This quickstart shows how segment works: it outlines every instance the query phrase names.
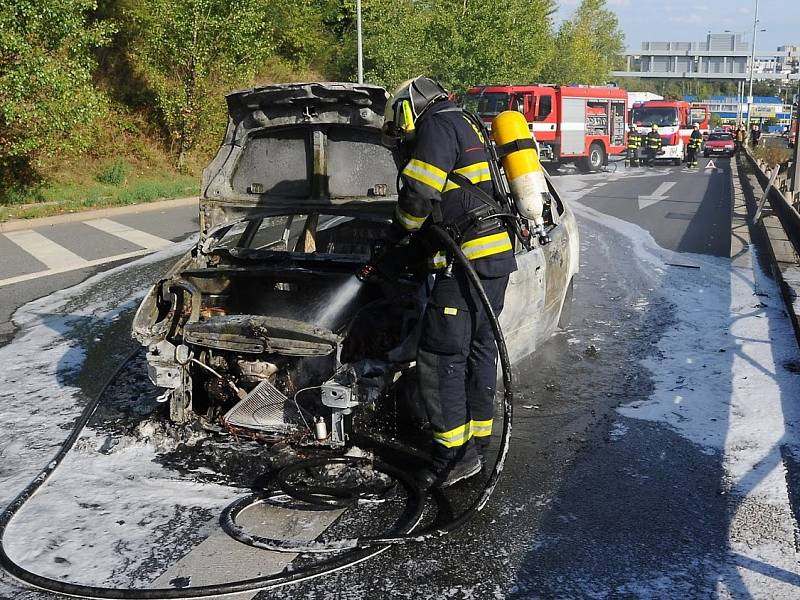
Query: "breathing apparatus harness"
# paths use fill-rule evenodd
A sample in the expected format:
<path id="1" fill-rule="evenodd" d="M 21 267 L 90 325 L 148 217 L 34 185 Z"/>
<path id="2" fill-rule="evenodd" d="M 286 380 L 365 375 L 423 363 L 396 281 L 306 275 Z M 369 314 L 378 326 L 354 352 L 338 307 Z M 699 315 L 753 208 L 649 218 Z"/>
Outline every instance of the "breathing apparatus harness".
<path id="1" fill-rule="evenodd" d="M 532 237 L 527 220 L 520 213 L 516 206 L 500 164 L 500 158 L 512 152 L 536 147 L 533 139 L 515 140 L 498 148 L 491 140 L 489 132 L 484 123 L 475 113 L 467 109 L 452 107 L 438 112 L 461 112 L 480 135 L 487 156 L 493 190 L 493 195 L 489 194 L 464 175 L 452 171 L 446 177 L 480 201 L 482 205 L 468 211 L 460 218 L 451 224 L 443 225 L 438 205 L 434 205 L 432 216 L 433 223 L 442 226 L 458 242 L 471 233 L 481 234 L 497 227 L 499 223 L 529 251 L 532 246 Z M 545 231 L 541 229 L 537 232 L 539 243 L 543 245 L 551 241 Z"/>

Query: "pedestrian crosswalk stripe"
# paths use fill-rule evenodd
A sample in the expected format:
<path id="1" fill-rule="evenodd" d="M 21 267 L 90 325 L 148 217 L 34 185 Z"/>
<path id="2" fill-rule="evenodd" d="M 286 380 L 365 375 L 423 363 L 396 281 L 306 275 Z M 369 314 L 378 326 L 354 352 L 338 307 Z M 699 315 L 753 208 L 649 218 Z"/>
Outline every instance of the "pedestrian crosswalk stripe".
<path id="1" fill-rule="evenodd" d="M 83 222 L 87 225 L 147 249 L 159 249 L 171 245 L 173 242 L 145 232 L 135 229 L 123 224 L 109 219 L 102 218 Z"/>
<path id="2" fill-rule="evenodd" d="M 10 285 L 27 281 L 47 276 L 65 273 L 83 268 L 99 266 L 108 263 L 140 257 L 152 253 L 154 250 L 143 249 L 135 251 L 98 259 L 85 261 L 79 264 L 68 265 L 61 268 L 44 270 L 0 280 L 0 288 Z"/>
<path id="3" fill-rule="evenodd" d="M 51 270 L 56 270 L 66 268 L 78 268 L 85 265 L 88 261 L 37 232 L 33 230 L 21 230 L 4 234 L 8 239 Z"/>
<path id="4" fill-rule="evenodd" d="M 148 254 L 158 249 L 173 245 L 172 241 L 138 230 L 109 219 L 95 219 L 83 222 L 93 228 L 142 247 L 143 249 L 91 260 L 87 260 L 34 230 L 25 230 L 9 232 L 2 234 L 26 253 L 45 265 L 47 269 L 20 275 L 0 280 L 0 287 L 2 287 L 51 275 L 59 274 L 84 268 L 97 266 L 112 262 L 134 258 Z"/>

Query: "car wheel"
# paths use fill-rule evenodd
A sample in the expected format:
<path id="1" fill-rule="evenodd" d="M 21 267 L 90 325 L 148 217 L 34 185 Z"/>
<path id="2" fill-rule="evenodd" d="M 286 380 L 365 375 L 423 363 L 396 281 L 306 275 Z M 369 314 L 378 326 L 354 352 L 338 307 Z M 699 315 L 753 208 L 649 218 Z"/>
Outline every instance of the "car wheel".
<path id="1" fill-rule="evenodd" d="M 709 153 L 708 152 L 704 152 L 704 157 L 707 158 L 709 157 Z"/>
<path id="2" fill-rule="evenodd" d="M 573 280 L 571 280 L 567 288 L 558 321 L 558 329 L 566 329 L 570 326 L 572 319 L 572 312 L 574 295 L 573 292 Z"/>

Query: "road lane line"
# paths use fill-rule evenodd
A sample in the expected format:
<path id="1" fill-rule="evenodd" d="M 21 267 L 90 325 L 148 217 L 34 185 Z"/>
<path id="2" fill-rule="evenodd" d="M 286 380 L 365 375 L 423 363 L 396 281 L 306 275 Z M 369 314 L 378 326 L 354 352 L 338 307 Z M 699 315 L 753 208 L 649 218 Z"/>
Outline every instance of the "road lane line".
<path id="1" fill-rule="evenodd" d="M 670 189 L 675 186 L 677 182 L 662 182 L 658 187 L 651 196 L 656 197 L 662 196 L 661 197 L 665 196 Z"/>
<path id="2" fill-rule="evenodd" d="M 0 288 L 6 286 L 31 280 L 52 275 L 60 274 L 84 268 L 97 266 L 112 262 L 138 257 L 153 253 L 155 251 L 147 248 L 118 255 L 93 260 L 85 261 L 81 264 L 74 264 L 69 266 L 30 273 L 0 280 Z"/>
<path id="3" fill-rule="evenodd" d="M 235 540 L 219 528 L 215 528 L 210 536 L 171 566 L 150 584 L 150 588 L 168 588 L 174 586 L 174 581 L 183 579 L 191 586 L 209 585 L 227 581 L 238 580 L 264 576 L 284 571 L 298 554 L 272 551 L 249 547 Z M 255 535 L 274 539 L 312 541 L 329 527 L 345 511 L 301 511 L 263 504 L 253 506 L 239 515 L 240 526 Z M 258 590 L 231 595 L 230 599 L 247 600 L 259 594 Z"/>
<path id="4" fill-rule="evenodd" d="M 85 224 L 104 232 L 147 249 L 159 249 L 167 246 L 172 245 L 172 241 L 135 229 L 121 223 L 105 218 L 101 218 L 87 221 L 84 221 Z"/>
<path id="5" fill-rule="evenodd" d="M 638 204 L 640 210 L 667 198 L 667 194 L 671 188 L 675 186 L 677 182 L 663 182 L 658 187 L 651 195 L 644 195 L 638 196 Z"/>
<path id="6" fill-rule="evenodd" d="M 10 232 L 4 235 L 21 249 L 32 256 L 51 270 L 79 268 L 86 265 L 88 261 L 37 232 L 33 230 L 22 230 L 20 231 Z"/>

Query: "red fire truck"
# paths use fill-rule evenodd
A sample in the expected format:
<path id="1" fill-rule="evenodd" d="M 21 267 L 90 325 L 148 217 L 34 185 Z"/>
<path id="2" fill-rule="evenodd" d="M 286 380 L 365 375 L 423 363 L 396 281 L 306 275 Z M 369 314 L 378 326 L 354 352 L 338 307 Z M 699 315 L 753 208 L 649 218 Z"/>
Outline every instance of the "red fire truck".
<path id="1" fill-rule="evenodd" d="M 497 85 L 472 87 L 462 98 L 462 104 L 480 115 L 488 124 L 499 113 L 506 110 L 516 110 L 524 114 L 539 146 L 541 159 L 559 163 L 576 162 L 581 170 L 597 170 L 606 164 L 608 155 L 624 153 L 626 144 L 626 118 L 627 92 L 623 89 L 607 87 L 539 85 Z"/>
<path id="2" fill-rule="evenodd" d="M 678 166 L 685 157 L 685 150 L 692 132 L 694 123 L 699 123 L 702 134 L 707 135 L 710 130 L 710 112 L 707 106 L 682 101 L 662 100 L 653 100 L 633 104 L 631 112 L 631 122 L 641 134 L 646 135 L 655 124 L 662 139 L 662 148 L 663 154 L 659 155 L 658 159 L 672 160 Z"/>

